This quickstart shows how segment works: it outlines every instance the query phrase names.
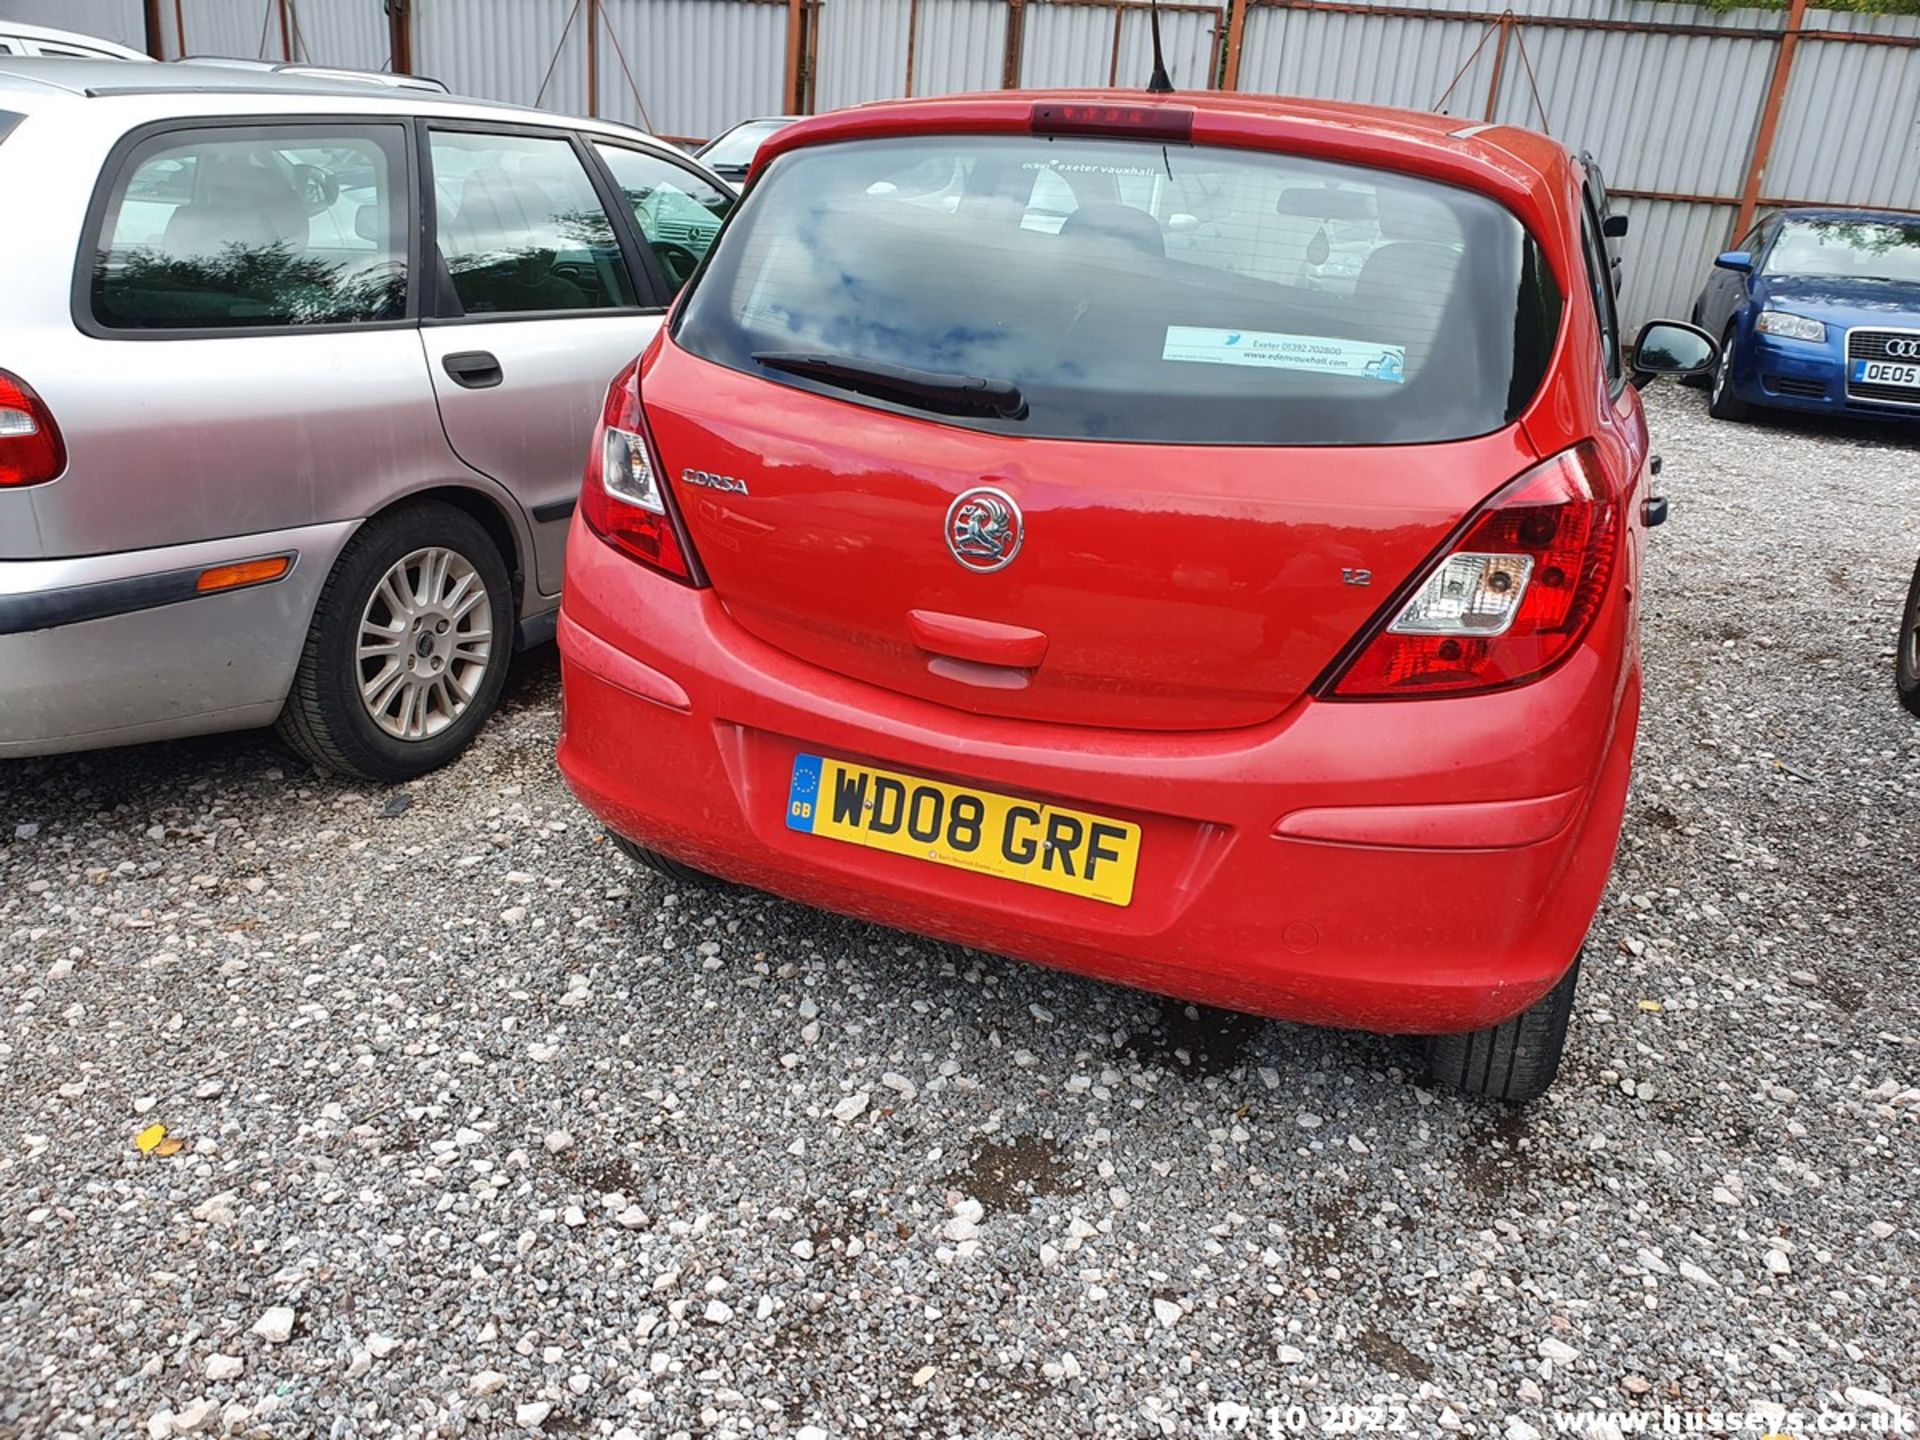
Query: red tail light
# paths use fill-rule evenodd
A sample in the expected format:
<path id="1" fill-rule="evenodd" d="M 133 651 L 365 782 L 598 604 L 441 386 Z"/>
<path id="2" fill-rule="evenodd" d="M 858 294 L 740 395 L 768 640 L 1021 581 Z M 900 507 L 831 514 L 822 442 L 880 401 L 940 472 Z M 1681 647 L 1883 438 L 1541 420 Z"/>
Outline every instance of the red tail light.
<path id="1" fill-rule="evenodd" d="M 1490 500 L 1449 551 L 1430 567 L 1408 599 L 1378 621 L 1369 639 L 1331 685 L 1330 698 L 1394 698 L 1477 692 L 1509 687 L 1540 676 L 1569 655 L 1585 635 L 1609 589 L 1620 539 L 1620 510 L 1591 445 L 1581 444 L 1528 471 Z"/>
<path id="2" fill-rule="evenodd" d="M 588 526 L 608 544 L 655 570 L 688 585 L 703 584 L 691 546 L 680 525 L 645 420 L 638 393 L 638 359 L 621 371 L 610 384 L 590 449 L 580 499 L 580 510 Z"/>
<path id="3" fill-rule="evenodd" d="M 50 412 L 32 388 L 9 372 L 0 371 L 0 488 L 29 485 L 50 481 L 65 471 L 66 457 L 63 440 Z"/>

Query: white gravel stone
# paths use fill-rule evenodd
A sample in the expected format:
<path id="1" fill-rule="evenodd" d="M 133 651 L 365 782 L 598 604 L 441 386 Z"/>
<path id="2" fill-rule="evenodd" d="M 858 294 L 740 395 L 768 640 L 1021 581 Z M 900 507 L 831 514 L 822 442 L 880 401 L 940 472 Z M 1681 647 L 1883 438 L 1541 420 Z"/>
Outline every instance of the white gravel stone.
<path id="1" fill-rule="evenodd" d="M 474 1395 L 489 1396 L 499 1393 L 509 1382 L 509 1377 L 500 1371 L 489 1369 L 483 1369 L 470 1376 L 467 1387 Z"/>
<path id="2" fill-rule="evenodd" d="M 204 1368 L 205 1378 L 215 1382 L 228 1380 L 239 1377 L 245 1370 L 245 1362 L 242 1357 L 216 1353 L 208 1356 Z"/>
<path id="3" fill-rule="evenodd" d="M 544 1425 L 554 1409 L 551 1403 L 543 1399 L 516 1404 L 514 1413 L 516 1425 L 524 1429 L 538 1429 Z"/>
<path id="4" fill-rule="evenodd" d="M 1182 1317 L 1182 1308 L 1175 1302 L 1167 1298 L 1155 1297 L 1152 1303 L 1153 1312 L 1157 1320 L 1166 1328 L 1172 1329 Z"/>
<path id="5" fill-rule="evenodd" d="M 862 1090 L 848 1095 L 835 1104 L 832 1110 L 834 1118 L 843 1123 L 851 1122 L 865 1112 L 870 1101 L 870 1093 Z"/>
<path id="6" fill-rule="evenodd" d="M 289 1340 L 297 1318 L 295 1309 L 290 1306 L 274 1306 L 267 1309 L 257 1318 L 252 1328 L 252 1333 L 270 1344 L 283 1344 Z"/>

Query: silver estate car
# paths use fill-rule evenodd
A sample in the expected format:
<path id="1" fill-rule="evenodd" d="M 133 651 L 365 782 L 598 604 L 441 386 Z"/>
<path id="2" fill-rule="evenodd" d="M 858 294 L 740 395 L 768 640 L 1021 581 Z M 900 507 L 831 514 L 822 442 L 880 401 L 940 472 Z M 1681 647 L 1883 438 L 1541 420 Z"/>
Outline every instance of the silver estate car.
<path id="1" fill-rule="evenodd" d="M 608 379 L 646 345 L 735 200 L 727 185 L 679 151 L 622 126 L 354 81 L 223 67 L 0 58 L 0 191 L 10 202 L 0 233 L 0 696 L 0 757 L 49 753 L 273 724 L 301 755 L 323 769 L 390 781 L 424 773 L 459 752 L 495 705 L 514 649 L 552 638 L 569 520 Z"/>

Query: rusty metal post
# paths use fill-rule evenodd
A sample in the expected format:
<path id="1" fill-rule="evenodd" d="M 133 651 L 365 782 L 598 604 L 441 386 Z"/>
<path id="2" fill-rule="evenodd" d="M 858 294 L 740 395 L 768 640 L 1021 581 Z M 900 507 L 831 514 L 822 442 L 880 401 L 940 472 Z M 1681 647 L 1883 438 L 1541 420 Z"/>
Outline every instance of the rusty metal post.
<path id="1" fill-rule="evenodd" d="M 1758 205 L 1765 169 L 1770 158 L 1808 0 L 1791 0 L 1758 126 L 1733 230 L 1728 243 L 1733 244 L 1750 229 Z"/>
<path id="2" fill-rule="evenodd" d="M 817 111 L 818 52 L 821 6 L 822 0 L 807 0 L 806 11 L 804 71 L 804 112 L 811 115 Z"/>
<path id="3" fill-rule="evenodd" d="M 276 6 L 278 13 L 280 33 L 284 60 L 290 63 L 296 59 L 293 48 L 287 0 L 277 0 Z"/>
<path id="4" fill-rule="evenodd" d="M 1221 83 L 1223 89 L 1232 91 L 1239 89 L 1244 30 L 1247 12 L 1252 0 L 1229 0 L 1229 14 L 1226 56 Z"/>
<path id="5" fill-rule="evenodd" d="M 1114 9 L 1114 28 L 1112 44 L 1108 87 L 1118 87 L 1118 66 L 1121 50 L 1125 8 L 1117 4 Z"/>
<path id="6" fill-rule="evenodd" d="M 1484 121 L 1493 122 L 1514 18 L 1510 10 L 1500 17 L 1498 33 L 1488 93 L 1483 117 Z"/>
<path id="7" fill-rule="evenodd" d="M 390 48 L 390 70 L 396 74 L 411 74 L 413 69 L 411 18 L 408 0 L 387 0 L 387 12 Z"/>
<path id="8" fill-rule="evenodd" d="M 143 0 L 144 41 L 147 53 L 156 60 L 165 60 L 164 24 L 161 11 L 161 0 Z"/>
<path id="9" fill-rule="evenodd" d="M 1007 0 L 1008 10 L 1006 25 L 1005 52 L 1003 70 L 1003 88 L 1011 90 L 1021 88 L 1025 6 L 1028 0 Z"/>
<path id="10" fill-rule="evenodd" d="M 788 19 L 786 53 L 786 69 L 783 108 L 787 114 L 802 114 L 802 58 L 805 30 L 805 0 L 788 0 Z"/>
<path id="11" fill-rule="evenodd" d="M 590 117 L 598 117 L 598 47 L 600 15 L 599 10 L 599 0 L 586 0 L 587 27 L 586 32 L 586 76 L 587 112 Z"/>
<path id="12" fill-rule="evenodd" d="M 909 7 L 906 46 L 904 98 L 912 98 L 914 94 L 914 70 L 918 20 L 920 9 L 920 0 L 910 0 Z"/>

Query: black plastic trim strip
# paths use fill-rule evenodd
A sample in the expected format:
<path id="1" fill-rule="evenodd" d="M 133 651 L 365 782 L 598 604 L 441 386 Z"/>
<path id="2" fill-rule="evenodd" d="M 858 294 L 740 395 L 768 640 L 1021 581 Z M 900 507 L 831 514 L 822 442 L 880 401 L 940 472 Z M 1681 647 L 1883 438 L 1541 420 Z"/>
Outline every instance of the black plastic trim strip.
<path id="1" fill-rule="evenodd" d="M 569 518 L 575 510 L 577 502 L 574 497 L 546 502 L 531 508 L 531 517 L 537 523 L 549 523 Z"/>
<path id="2" fill-rule="evenodd" d="M 198 566 L 181 570 L 117 579 L 30 593 L 0 595 L 0 636 L 47 630 L 277 583 L 293 572 L 296 553 L 287 553 L 288 569 L 274 579 L 202 593 L 196 586 L 200 576 L 213 566 Z"/>

